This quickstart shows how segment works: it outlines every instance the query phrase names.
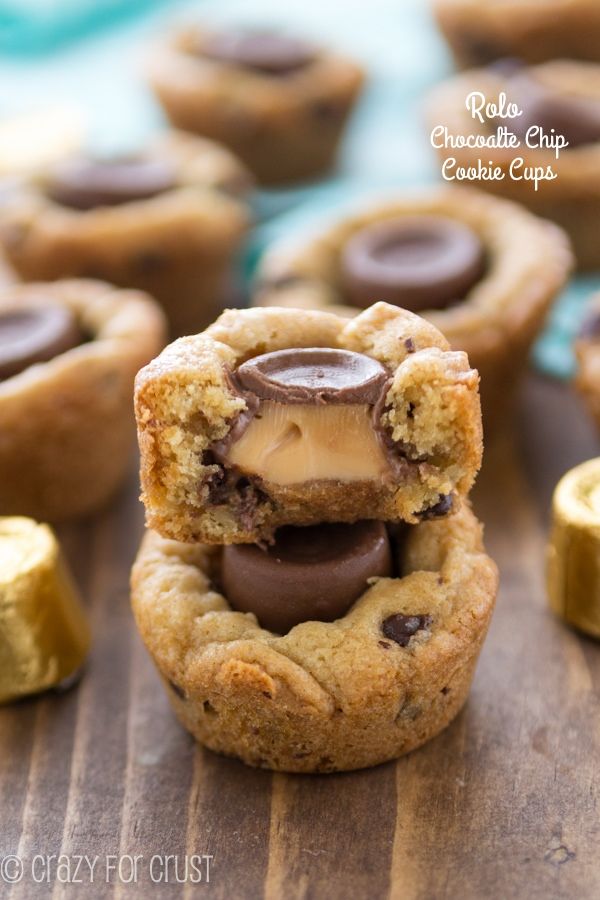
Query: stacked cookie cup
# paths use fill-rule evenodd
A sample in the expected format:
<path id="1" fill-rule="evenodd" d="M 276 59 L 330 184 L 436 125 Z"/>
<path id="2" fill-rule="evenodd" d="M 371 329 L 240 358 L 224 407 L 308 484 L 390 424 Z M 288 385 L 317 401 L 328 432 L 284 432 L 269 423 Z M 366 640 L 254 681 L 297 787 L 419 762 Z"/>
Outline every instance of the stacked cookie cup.
<path id="1" fill-rule="evenodd" d="M 434 736 L 452 720 L 464 703 L 492 611 L 497 583 L 496 568 L 483 549 L 481 529 L 467 501 L 482 455 L 478 375 L 433 325 L 397 307 L 379 302 L 351 320 L 326 311 L 269 308 L 226 312 L 202 334 L 178 340 L 139 373 L 135 389 L 143 496 L 149 529 L 132 572 L 132 601 L 137 624 L 181 722 L 204 745 L 255 766 L 295 772 L 323 772 L 368 767 L 399 756 Z"/>

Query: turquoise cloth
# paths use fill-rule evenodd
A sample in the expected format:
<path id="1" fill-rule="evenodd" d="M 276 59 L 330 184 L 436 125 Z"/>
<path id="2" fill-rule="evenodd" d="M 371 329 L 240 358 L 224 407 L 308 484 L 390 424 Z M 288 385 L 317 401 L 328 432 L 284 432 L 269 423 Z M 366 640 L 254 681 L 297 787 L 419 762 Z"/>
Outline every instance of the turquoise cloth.
<path id="1" fill-rule="evenodd" d="M 269 243 L 337 217 L 346 206 L 401 186 L 421 185 L 439 180 L 439 170 L 421 116 L 421 101 L 428 88 L 452 71 L 449 55 L 431 20 L 426 0 L 327 0 L 321 3 L 299 0 L 203 0 L 172 2 L 165 0 L 0 0 L 0 117 L 58 102 L 80 106 L 87 112 L 92 142 L 100 151 L 128 151 L 164 122 L 142 79 L 143 60 L 153 39 L 160 38 L 173 22 L 193 19 L 281 26 L 340 48 L 362 60 L 370 73 L 369 83 L 350 127 L 338 168 L 326 181 L 292 190 L 260 192 L 256 201 L 258 223 L 250 239 L 246 257 L 246 270 L 249 275 Z M 573 367 L 570 343 L 591 291 L 600 288 L 600 276 L 576 280 L 556 305 L 546 331 L 535 348 L 534 359 L 541 370 L 558 377 L 569 377 Z M 58 48 L 53 52 L 41 52 L 50 42 Z M 6 22 L 12 23 L 12 41 Z"/>

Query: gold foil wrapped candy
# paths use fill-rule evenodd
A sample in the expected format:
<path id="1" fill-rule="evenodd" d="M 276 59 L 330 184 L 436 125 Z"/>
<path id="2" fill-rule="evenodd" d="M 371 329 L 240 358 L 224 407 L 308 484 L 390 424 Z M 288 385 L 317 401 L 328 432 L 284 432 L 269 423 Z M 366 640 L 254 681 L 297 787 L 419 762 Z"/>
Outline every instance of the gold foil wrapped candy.
<path id="1" fill-rule="evenodd" d="M 600 457 L 582 464 L 568 472 L 557 485 L 553 499 L 553 520 L 548 551 L 548 566 L 547 573 L 549 601 L 552 609 L 567 622 L 596 637 L 600 637 Z"/>
<path id="2" fill-rule="evenodd" d="M 50 528 L 23 517 L 0 517 L 0 703 L 39 692 L 59 684 L 79 669 L 85 659 L 90 643 L 89 629 L 76 588 L 62 558 L 56 538 Z"/>

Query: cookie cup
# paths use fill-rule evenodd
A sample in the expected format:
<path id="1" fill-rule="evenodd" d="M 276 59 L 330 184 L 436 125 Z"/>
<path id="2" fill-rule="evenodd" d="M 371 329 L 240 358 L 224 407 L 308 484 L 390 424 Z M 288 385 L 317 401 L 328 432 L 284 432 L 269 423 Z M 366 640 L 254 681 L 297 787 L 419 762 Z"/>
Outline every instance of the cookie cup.
<path id="1" fill-rule="evenodd" d="M 194 333 L 211 322 L 231 298 L 234 259 L 250 220 L 245 200 L 251 180 L 247 170 L 225 149 L 209 141 L 175 132 L 162 136 L 146 147 L 141 158 L 166 162 L 174 168 L 175 186 L 153 197 L 111 206 L 103 206 L 81 211 L 51 200 L 47 192 L 53 170 L 49 169 L 21 181 L 8 192 L 0 210 L 0 241 L 9 262 L 24 280 L 54 280 L 64 278 L 98 278 L 123 287 L 146 290 L 164 307 L 173 335 Z"/>
<path id="2" fill-rule="evenodd" d="M 189 27 L 181 30 L 155 51 L 148 63 L 149 81 L 167 116 L 175 127 L 206 136 L 231 148 L 250 169 L 262 184 L 275 184 L 304 180 L 317 176 L 332 166 L 346 122 L 362 87 L 363 71 L 355 62 L 324 50 L 318 51 L 314 60 L 299 70 L 279 77 L 201 56 L 201 47 L 210 34 L 206 29 Z"/>
<path id="3" fill-rule="evenodd" d="M 444 336 L 429 323 L 414 314 L 380 302 L 352 320 L 317 310 L 273 309 L 229 310 L 202 334 L 175 341 L 136 376 L 135 405 L 141 460 L 142 499 L 146 507 L 146 524 L 164 536 L 182 541 L 227 544 L 269 540 L 275 529 L 286 524 L 301 525 L 369 519 L 416 522 L 432 514 L 442 498 L 452 498 L 444 513 L 468 494 L 481 463 L 482 447 L 479 377 L 464 353 L 451 351 Z M 213 449 L 235 431 L 236 418 L 248 410 L 247 400 L 234 387 L 231 376 L 241 363 L 265 352 L 304 347 L 330 347 L 361 353 L 379 361 L 390 373 L 382 408 L 377 407 L 378 426 L 387 433 L 403 462 L 401 470 L 390 477 L 310 479 L 284 483 L 216 458 Z M 356 452 L 364 452 L 357 437 Z"/>
<path id="4" fill-rule="evenodd" d="M 584 270 L 600 268 L 600 253 L 596 236 L 600 226 L 600 142 L 565 148 L 557 158 L 553 148 L 529 148 L 522 139 L 520 148 L 454 148 L 437 150 L 440 160 L 455 159 L 457 167 L 477 167 L 479 158 L 500 170 L 504 176 L 501 180 L 482 180 L 477 184 L 486 191 L 520 203 L 536 215 L 557 223 L 569 236 L 579 268 Z M 430 127 L 445 126 L 452 135 L 472 135 L 484 137 L 494 133 L 499 120 L 481 122 L 466 109 L 465 100 L 472 91 L 481 91 L 490 102 L 497 102 L 500 93 L 504 91 L 511 102 L 510 82 L 499 70 L 479 69 L 466 72 L 444 82 L 433 90 L 427 106 L 427 116 Z M 532 75 L 544 85 L 575 97 L 600 99 L 600 64 L 559 59 L 530 68 Z M 550 167 L 557 177 L 553 180 L 541 180 L 536 191 L 534 181 L 523 178 L 526 169 L 546 172 Z M 517 168 L 511 171 L 515 158 L 523 159 Z"/>
<path id="5" fill-rule="evenodd" d="M 312 621 L 299 624 L 283 637 L 261 629 L 253 613 L 234 612 L 213 585 L 219 574 L 220 548 L 173 542 L 147 532 L 132 573 L 132 604 L 138 628 L 164 682 L 174 711 L 183 725 L 205 746 L 254 766 L 292 772 L 332 772 L 376 765 L 411 751 L 446 728 L 464 704 L 492 612 L 497 586 L 496 567 L 484 552 L 480 525 L 466 505 L 456 517 L 412 526 L 397 550 L 397 563 L 403 577 L 375 579 L 343 618 L 330 623 Z M 384 619 L 396 613 L 431 616 L 430 623 L 403 647 L 386 637 L 380 628 Z"/>
<path id="6" fill-rule="evenodd" d="M 344 293 L 341 265 L 343 249 L 349 239 L 362 228 L 376 222 L 413 215 L 440 215 L 460 222 L 472 229 L 482 242 L 487 256 L 486 271 L 462 301 L 442 310 L 427 310 L 419 313 L 444 334 L 454 349 L 466 351 L 472 366 L 480 372 L 482 404 L 486 429 L 490 430 L 504 421 L 526 366 L 532 343 L 542 327 L 549 307 L 566 282 L 571 266 L 571 256 L 566 237 L 554 226 L 533 216 L 518 206 L 470 189 L 440 188 L 407 195 L 369 207 L 343 219 L 324 231 L 303 241 L 283 242 L 267 251 L 258 270 L 253 303 L 257 305 L 331 310 L 346 316 L 355 316 L 359 310 L 348 305 Z"/>
<path id="7" fill-rule="evenodd" d="M 457 66 L 461 68 L 483 65 L 500 58 L 513 57 L 536 63 L 561 57 L 600 61 L 600 8 L 595 0 L 546 0 L 542 3 L 537 0 L 509 0 L 503 3 L 496 0 L 433 0 L 434 13 L 441 29 L 452 50 Z"/>
<path id="8" fill-rule="evenodd" d="M 73 312 L 87 341 L 49 361 L 29 367 L 20 374 L 0 382 L 0 511 L 2 515 L 26 515 L 41 521 L 59 521 L 95 512 L 109 500 L 131 465 L 135 431 L 131 399 L 135 374 L 160 348 L 165 338 L 165 322 L 161 311 L 151 299 L 139 292 L 119 290 L 98 282 L 73 280 L 46 284 L 17 285 L 0 292 L 0 310 L 19 308 L 20 304 L 45 306 L 46 301 L 65 306 Z"/>

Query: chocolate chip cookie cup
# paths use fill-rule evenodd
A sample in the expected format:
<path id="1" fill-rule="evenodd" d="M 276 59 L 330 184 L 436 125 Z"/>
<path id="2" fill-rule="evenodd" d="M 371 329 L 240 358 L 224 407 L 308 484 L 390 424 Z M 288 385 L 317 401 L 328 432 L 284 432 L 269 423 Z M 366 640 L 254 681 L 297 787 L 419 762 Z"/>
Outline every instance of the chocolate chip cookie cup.
<path id="1" fill-rule="evenodd" d="M 600 62 L 600 9 L 595 0 L 546 0 L 542 3 L 536 0 L 433 0 L 433 9 L 439 25 L 452 50 L 457 64 L 461 69 L 483 65 L 504 57 L 516 57 L 534 63 L 562 57 Z"/>
<path id="2" fill-rule="evenodd" d="M 161 347 L 165 338 L 165 324 L 161 311 L 152 300 L 139 292 L 118 290 L 98 282 L 69 280 L 50 284 L 15 285 L 0 292 L 0 512 L 4 515 L 27 515 L 42 521 L 59 521 L 95 512 L 110 499 L 132 463 L 135 428 L 130 402 L 135 374 Z"/>
<path id="3" fill-rule="evenodd" d="M 376 765 L 411 751 L 436 735 L 452 721 L 465 702 L 493 608 L 497 585 L 496 568 L 483 549 L 479 524 L 466 505 L 453 517 L 408 527 L 403 539 L 391 542 L 396 576 L 374 578 L 346 613 L 334 621 L 304 621 L 283 635 L 261 628 L 254 613 L 234 611 L 223 592 L 214 586 L 220 577 L 223 549 L 172 542 L 150 531 L 143 541 L 132 575 L 132 603 L 138 628 L 163 680 L 177 717 L 199 742 L 215 751 L 236 757 L 253 766 L 300 773 L 347 770 Z"/>
<path id="4" fill-rule="evenodd" d="M 481 462 L 482 445 L 478 377 L 463 352 L 453 352 L 437 329 L 416 315 L 380 302 L 351 320 L 326 312 L 271 308 L 227 311 L 203 333 L 174 342 L 136 376 L 135 405 L 141 458 L 141 478 L 147 525 L 167 537 L 183 541 L 213 543 L 248 543 L 270 539 L 278 526 L 357 521 L 361 519 L 415 522 L 453 512 L 471 487 Z"/>
<path id="5" fill-rule="evenodd" d="M 162 304 L 174 335 L 195 332 L 213 320 L 230 298 L 233 261 L 249 221 L 245 199 L 251 179 L 246 170 L 227 150 L 200 138 L 174 133 L 161 137 L 136 156 L 106 159 L 83 157 L 69 159 L 6 189 L 0 209 L 0 241 L 9 262 L 24 280 L 52 280 L 74 277 L 98 278 L 121 286 L 145 290 Z"/>
<path id="6" fill-rule="evenodd" d="M 490 140 L 503 125 L 519 139 L 519 147 L 446 147 L 443 133 L 437 135 L 438 154 L 450 177 L 470 168 L 482 189 L 518 202 L 535 214 L 555 222 L 563 228 L 570 238 L 579 269 L 596 269 L 600 267 L 600 252 L 596 238 L 600 223 L 600 64 L 558 60 L 531 67 L 510 64 L 470 71 L 450 79 L 435 88 L 428 103 L 427 116 L 432 129 L 444 129 L 458 139 Z M 508 103 L 515 103 L 522 114 L 512 118 L 488 117 L 481 112 L 473 117 L 464 103 L 473 90 L 482 93 L 489 102 L 499 105 L 500 94 L 504 91 Z M 498 176 L 492 179 L 478 173 L 479 159 L 484 161 L 486 169 L 497 170 Z"/>
<path id="7" fill-rule="evenodd" d="M 423 191 L 373 205 L 344 218 L 311 238 L 274 245 L 264 256 L 257 274 L 254 305 L 331 310 L 347 316 L 355 316 L 358 308 L 380 299 L 417 311 L 443 333 L 454 349 L 466 351 L 472 365 L 480 372 L 484 424 L 489 432 L 504 422 L 526 365 L 531 345 L 540 330 L 549 307 L 566 282 L 572 261 L 566 237 L 553 225 L 538 219 L 516 205 L 473 190 L 448 187 Z"/>
<path id="8" fill-rule="evenodd" d="M 275 32 L 236 30 L 220 31 L 190 26 L 178 32 L 152 54 L 148 67 L 150 83 L 174 127 L 211 138 L 231 148 L 246 164 L 261 183 L 268 185 L 305 180 L 322 174 L 333 165 L 341 137 L 363 82 L 363 71 L 355 62 L 291 36 Z"/>

